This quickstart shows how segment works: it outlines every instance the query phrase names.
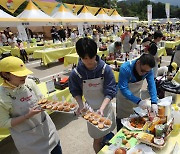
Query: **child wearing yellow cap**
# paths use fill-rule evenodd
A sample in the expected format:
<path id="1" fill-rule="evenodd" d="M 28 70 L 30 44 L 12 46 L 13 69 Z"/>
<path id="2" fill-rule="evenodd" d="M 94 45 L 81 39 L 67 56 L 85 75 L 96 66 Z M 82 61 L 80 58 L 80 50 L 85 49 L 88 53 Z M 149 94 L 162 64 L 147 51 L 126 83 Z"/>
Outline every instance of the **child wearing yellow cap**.
<path id="1" fill-rule="evenodd" d="M 59 137 L 55 126 L 51 119 L 47 113 L 37 106 L 37 102 L 42 98 L 42 94 L 33 80 L 27 78 L 27 76 L 33 72 L 26 68 L 26 67 L 22 60 L 16 57 L 10 56 L 5 58 L 0 61 L 0 75 L 3 80 L 3 84 L 0 87 L 0 128 L 9 128 L 11 135 L 18 150 L 22 154 L 62 154 Z"/>

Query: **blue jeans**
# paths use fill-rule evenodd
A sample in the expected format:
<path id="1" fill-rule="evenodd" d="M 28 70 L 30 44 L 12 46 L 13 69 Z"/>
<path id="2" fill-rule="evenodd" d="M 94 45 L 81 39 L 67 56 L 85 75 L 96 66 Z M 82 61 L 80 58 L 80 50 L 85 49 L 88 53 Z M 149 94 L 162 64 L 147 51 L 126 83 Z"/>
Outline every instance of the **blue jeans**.
<path id="1" fill-rule="evenodd" d="M 51 152 L 51 154 L 62 154 L 62 149 L 61 148 L 60 141 Z"/>

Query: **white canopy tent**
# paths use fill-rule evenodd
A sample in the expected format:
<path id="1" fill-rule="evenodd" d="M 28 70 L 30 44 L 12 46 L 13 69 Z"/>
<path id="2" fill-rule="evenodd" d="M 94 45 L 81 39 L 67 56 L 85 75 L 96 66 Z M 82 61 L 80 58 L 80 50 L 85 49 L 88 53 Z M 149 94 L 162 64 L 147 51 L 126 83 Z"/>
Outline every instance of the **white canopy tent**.
<path id="1" fill-rule="evenodd" d="M 102 8 L 101 8 L 99 12 L 96 16 L 99 20 L 99 21 L 104 22 L 114 22 L 114 19 L 110 18 L 111 17 L 107 15 Z"/>
<path id="2" fill-rule="evenodd" d="M 19 23 L 20 25 L 20 20 L 17 18 L 10 15 L 2 10 L 0 10 L 0 27 L 8 27 L 6 26 L 16 27 Z"/>
<path id="3" fill-rule="evenodd" d="M 55 25 L 55 21 L 56 23 L 57 21 L 43 12 L 36 7 L 31 0 L 30 0 L 27 6 L 23 12 L 17 16 L 19 19 L 23 20 L 23 25 L 36 26 L 48 26 Z"/>
<path id="4" fill-rule="evenodd" d="M 128 22 L 125 18 L 121 17 L 115 9 L 113 13 L 112 13 L 110 17 L 113 19 L 114 19 L 114 21 L 115 23 L 120 22 Z"/>
<path id="5" fill-rule="evenodd" d="M 79 18 L 85 22 L 91 23 L 95 23 L 99 21 L 99 19 L 90 13 L 86 7 L 87 6 L 83 6 L 83 8 L 79 15 L 78 16 Z"/>
<path id="6" fill-rule="evenodd" d="M 53 14 L 52 17 L 57 20 L 63 23 L 76 23 L 81 21 L 82 23 L 83 20 L 78 18 L 78 16 L 74 15 L 69 9 L 65 8 L 65 7 L 62 3 L 61 5 L 56 13 Z"/>

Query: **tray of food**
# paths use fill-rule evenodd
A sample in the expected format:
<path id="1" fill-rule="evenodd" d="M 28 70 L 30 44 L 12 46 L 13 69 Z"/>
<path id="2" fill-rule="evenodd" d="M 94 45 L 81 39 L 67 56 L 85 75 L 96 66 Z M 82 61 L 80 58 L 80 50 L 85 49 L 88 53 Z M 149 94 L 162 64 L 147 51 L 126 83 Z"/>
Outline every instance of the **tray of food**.
<path id="1" fill-rule="evenodd" d="M 145 119 L 147 118 L 141 117 L 135 116 L 137 117 L 133 117 L 125 118 L 121 119 L 121 123 L 122 123 L 124 127 L 128 128 L 130 130 L 143 130 L 143 128 L 147 120 Z"/>
<path id="2" fill-rule="evenodd" d="M 164 125 L 162 124 L 157 123 L 159 118 L 157 116 L 149 125 L 145 130 L 144 128 L 144 132 L 139 133 L 137 137 L 137 139 L 141 142 L 153 147 L 160 149 L 164 148 L 166 146 L 166 142 L 168 137 L 170 134 L 172 130 L 173 121 L 175 120 L 171 119 L 166 123 Z"/>
<path id="3" fill-rule="evenodd" d="M 103 117 L 97 113 L 96 112 L 87 110 L 87 112 L 86 110 L 83 114 L 82 112 L 82 117 L 89 123 L 95 127 L 102 131 L 106 131 L 107 129 L 111 127 L 112 123 L 112 121 L 108 118 L 110 117 Z"/>
<path id="4" fill-rule="evenodd" d="M 67 113 L 74 114 L 74 112 L 76 112 L 78 108 L 78 104 L 77 103 L 65 102 L 65 101 L 63 102 L 53 101 L 45 99 L 43 99 L 39 101 L 38 104 L 42 109 L 51 110 L 49 111 L 58 112 Z"/>

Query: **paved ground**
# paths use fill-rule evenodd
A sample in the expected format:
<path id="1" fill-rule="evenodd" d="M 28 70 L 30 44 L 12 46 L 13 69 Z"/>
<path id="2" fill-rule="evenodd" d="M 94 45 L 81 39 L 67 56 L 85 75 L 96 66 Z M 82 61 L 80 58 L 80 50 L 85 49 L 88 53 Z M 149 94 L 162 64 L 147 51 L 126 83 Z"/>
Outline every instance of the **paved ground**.
<path id="1" fill-rule="evenodd" d="M 93 147 L 92 149 L 92 144 L 93 140 L 92 139 L 88 134 L 85 120 L 79 117 L 75 117 L 75 116 L 68 114 L 58 113 L 54 113 L 50 115 L 56 126 L 59 133 L 61 144 L 63 150 L 63 154 L 94 154 Z M 69 74 L 70 73 L 67 73 L 70 68 L 70 66 L 66 68 L 64 67 L 62 63 L 57 62 L 53 63 L 48 67 L 42 66 L 40 66 L 40 60 L 33 60 L 28 63 L 27 66 L 30 69 L 34 72 L 34 76 L 38 77 L 42 81 L 46 81 L 51 79 L 55 75 L 60 74 L 60 76 L 65 76 Z M 14 145 L 14 143 L 11 137 L 9 137 L 1 142 L 0 143 L 0 154 L 18 154 L 18 153 Z M 169 63 L 170 57 L 163 57 L 162 65 L 168 65 Z M 147 85 L 144 81 L 143 88 L 143 93 L 145 98 L 147 98 L 148 94 L 146 90 Z M 114 108 L 115 107 L 115 103 L 113 103 Z M 115 102 L 115 99 L 112 101 Z M 113 131 L 116 133 L 116 130 Z"/>

